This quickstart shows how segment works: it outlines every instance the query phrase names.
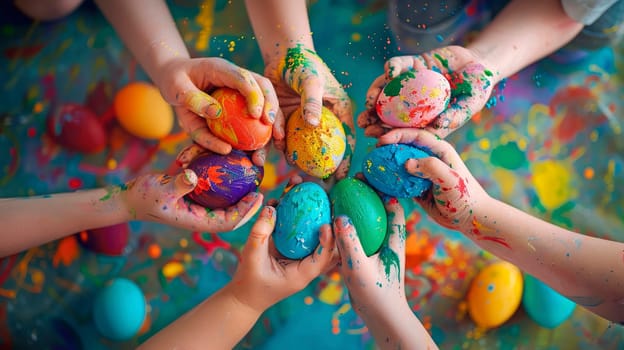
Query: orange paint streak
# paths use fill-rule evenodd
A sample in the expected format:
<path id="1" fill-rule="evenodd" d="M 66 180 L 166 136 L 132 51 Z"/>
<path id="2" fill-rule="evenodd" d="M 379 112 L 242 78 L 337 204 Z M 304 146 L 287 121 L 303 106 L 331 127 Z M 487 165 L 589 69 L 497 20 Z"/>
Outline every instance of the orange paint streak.
<path id="1" fill-rule="evenodd" d="M 68 266 L 79 257 L 79 247 L 75 234 L 61 239 L 57 247 L 57 249 L 53 258 L 53 266 L 57 268 L 62 261 L 64 266 Z"/>

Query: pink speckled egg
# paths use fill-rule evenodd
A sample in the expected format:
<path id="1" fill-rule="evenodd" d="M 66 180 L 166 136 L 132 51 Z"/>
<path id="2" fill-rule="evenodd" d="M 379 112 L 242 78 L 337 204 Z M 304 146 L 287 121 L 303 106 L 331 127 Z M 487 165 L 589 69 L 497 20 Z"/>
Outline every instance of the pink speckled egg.
<path id="1" fill-rule="evenodd" d="M 421 70 L 404 72 L 389 82 L 382 91 L 377 100 L 376 108 L 379 118 L 388 125 L 396 127 L 416 127 L 421 128 L 427 125 L 446 108 L 450 100 L 451 91 L 449 82 L 443 75 L 432 70 Z"/>
<path id="2" fill-rule="evenodd" d="M 186 196 L 190 199 L 203 206 L 211 209 L 226 208 L 236 203 L 249 193 L 257 189 L 263 177 L 263 167 L 259 167 L 253 164 L 251 160 L 244 152 L 238 150 L 234 150 L 227 155 L 222 155 L 209 153 L 198 156 L 188 166 L 188 168 L 194 171 L 199 179 L 197 185 L 193 191 Z"/>

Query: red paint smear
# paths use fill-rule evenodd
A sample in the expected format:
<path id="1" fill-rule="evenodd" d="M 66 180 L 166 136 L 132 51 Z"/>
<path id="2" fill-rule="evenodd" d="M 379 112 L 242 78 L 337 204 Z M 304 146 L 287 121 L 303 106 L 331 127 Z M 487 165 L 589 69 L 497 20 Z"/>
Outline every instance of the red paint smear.
<path id="1" fill-rule="evenodd" d="M 28 137 L 32 138 L 36 136 L 37 134 L 37 130 L 33 127 L 29 127 L 27 131 L 27 133 Z"/>
<path id="2" fill-rule="evenodd" d="M 82 187 L 83 185 L 83 181 L 79 178 L 74 178 L 76 177 L 69 179 L 68 184 L 69 188 L 73 190 L 76 190 Z"/>
<path id="3" fill-rule="evenodd" d="M 476 15 L 478 11 L 476 2 L 473 2 L 466 7 L 466 14 L 469 16 L 474 16 Z"/>
<path id="4" fill-rule="evenodd" d="M 491 236 L 483 236 L 476 239 L 481 240 L 491 241 L 502 245 L 508 248 L 508 249 L 512 249 L 511 248 L 509 245 L 503 238 Z"/>
<path id="5" fill-rule="evenodd" d="M 218 248 L 222 248 L 227 250 L 232 246 L 228 242 L 224 241 L 216 234 L 211 236 L 212 241 L 208 241 L 204 240 L 203 235 L 198 232 L 192 232 L 192 239 L 199 245 L 203 247 L 206 251 L 208 255 L 212 255 L 213 252 Z"/>
<path id="6" fill-rule="evenodd" d="M 12 269 L 16 263 L 18 254 L 15 254 L 2 259 L 0 259 L 3 262 L 0 265 L 4 265 L 0 271 L 0 285 L 4 285 L 3 284 L 8 278 Z"/>
<path id="7" fill-rule="evenodd" d="M 590 129 L 595 125 L 606 121 L 606 118 L 587 108 L 595 101 L 596 97 L 589 89 L 581 86 L 573 86 L 558 91 L 551 101 L 549 107 L 549 111 L 551 118 L 556 118 L 558 113 L 564 112 L 563 117 L 555 128 L 554 132 L 554 136 L 564 142 L 570 141 L 577 135 L 583 131 Z"/>
<path id="8" fill-rule="evenodd" d="M 43 43 L 39 45 L 35 45 L 27 47 L 12 47 L 5 49 L 5 56 L 10 59 L 15 59 L 19 58 L 24 59 L 28 59 L 33 57 L 41 51 L 44 46 Z"/>

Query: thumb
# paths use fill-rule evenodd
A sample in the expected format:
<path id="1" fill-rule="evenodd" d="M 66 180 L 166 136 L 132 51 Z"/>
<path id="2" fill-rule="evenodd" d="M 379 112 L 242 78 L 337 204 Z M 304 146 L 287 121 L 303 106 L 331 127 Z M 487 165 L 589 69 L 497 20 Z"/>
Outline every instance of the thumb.
<path id="1" fill-rule="evenodd" d="M 198 182 L 198 178 L 196 174 L 193 170 L 189 169 L 185 169 L 182 173 L 178 174 L 173 182 L 175 196 L 182 197 L 189 193 L 194 189 Z"/>
<path id="2" fill-rule="evenodd" d="M 438 158 L 434 157 L 425 157 L 427 158 L 413 159 L 408 159 L 405 163 L 405 168 L 408 173 L 414 176 L 429 180 L 437 184 L 441 183 L 450 182 L 451 179 L 449 177 L 453 176 L 448 165 Z"/>
<path id="3" fill-rule="evenodd" d="M 275 226 L 276 216 L 276 208 L 269 206 L 265 206 L 260 213 L 257 220 L 252 227 L 242 253 L 246 257 L 256 261 L 265 257 L 268 252 L 269 238 L 273 231 Z"/>
<path id="4" fill-rule="evenodd" d="M 184 92 L 178 95 L 177 99 L 179 104 L 180 104 L 201 117 L 209 119 L 219 118 L 222 112 L 222 107 L 218 101 L 208 94 L 198 89 L 189 81 Z"/>
<path id="5" fill-rule="evenodd" d="M 347 267 L 352 270 L 354 266 L 358 261 L 363 261 L 366 257 L 353 223 L 351 221 L 347 216 L 341 215 L 336 218 L 333 223 L 333 229 L 336 237 L 337 245 L 340 255 L 343 268 Z"/>
<path id="6" fill-rule="evenodd" d="M 323 103 L 323 85 L 319 78 L 314 76 L 308 76 L 303 83 L 301 87 L 302 89 L 301 93 L 302 113 L 304 120 L 312 126 L 318 126 L 320 123 L 321 114 Z"/>

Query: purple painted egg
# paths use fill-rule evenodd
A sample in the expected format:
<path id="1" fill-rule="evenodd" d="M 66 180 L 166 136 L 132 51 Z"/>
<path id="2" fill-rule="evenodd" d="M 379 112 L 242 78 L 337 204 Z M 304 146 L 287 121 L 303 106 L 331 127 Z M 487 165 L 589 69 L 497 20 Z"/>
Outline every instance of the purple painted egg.
<path id="1" fill-rule="evenodd" d="M 127 223 L 120 224 L 98 228 L 85 231 L 80 234 L 80 242 L 88 249 L 94 252 L 107 255 L 116 256 L 122 255 L 129 241 L 129 228 Z"/>
<path id="2" fill-rule="evenodd" d="M 198 204 L 211 209 L 226 208 L 236 203 L 249 193 L 256 190 L 261 182 L 263 177 L 263 167 L 259 167 L 253 164 L 251 160 L 243 151 L 233 150 L 228 155 L 212 154 L 203 154 L 196 158 L 188 165 L 188 169 L 193 170 L 197 175 L 198 179 L 198 183 L 193 192 L 189 193 L 187 197 Z"/>

